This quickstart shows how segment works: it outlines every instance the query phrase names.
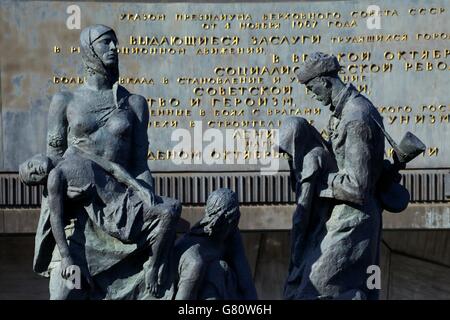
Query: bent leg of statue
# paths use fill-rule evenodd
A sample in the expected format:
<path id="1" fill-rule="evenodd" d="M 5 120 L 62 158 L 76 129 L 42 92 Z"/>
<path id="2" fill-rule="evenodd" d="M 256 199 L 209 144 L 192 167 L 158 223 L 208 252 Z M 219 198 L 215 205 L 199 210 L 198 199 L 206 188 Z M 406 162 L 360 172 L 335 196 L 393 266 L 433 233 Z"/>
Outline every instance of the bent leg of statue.
<path id="1" fill-rule="evenodd" d="M 173 246 L 176 235 L 176 227 L 181 214 L 181 206 L 178 201 L 168 198 L 162 197 L 162 202 L 147 210 L 144 214 L 144 221 L 149 221 L 149 224 L 144 223 L 144 228 L 150 230 L 148 239 L 151 244 L 152 255 L 144 265 L 145 275 L 145 283 L 147 288 L 152 295 L 157 297 L 161 296 L 164 287 L 167 274 L 169 270 L 167 270 L 169 254 Z"/>

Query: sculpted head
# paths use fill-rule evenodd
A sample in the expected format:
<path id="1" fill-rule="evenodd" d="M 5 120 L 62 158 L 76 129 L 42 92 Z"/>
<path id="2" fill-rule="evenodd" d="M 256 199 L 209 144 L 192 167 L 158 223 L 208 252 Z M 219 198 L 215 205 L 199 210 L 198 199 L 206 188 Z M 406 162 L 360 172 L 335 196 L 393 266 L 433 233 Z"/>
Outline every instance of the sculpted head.
<path id="1" fill-rule="evenodd" d="M 94 50 L 101 60 L 105 66 L 110 67 L 118 64 L 118 60 L 117 45 L 118 42 L 115 33 L 111 30 L 101 36 L 94 41 L 92 45 L 93 45 Z"/>
<path id="2" fill-rule="evenodd" d="M 312 92 L 314 94 L 314 98 L 325 106 L 327 106 L 331 104 L 332 100 L 332 83 L 328 77 L 329 76 L 320 76 L 315 78 L 314 78 L 307 83 L 305 84 L 308 90 Z"/>
<path id="3" fill-rule="evenodd" d="M 307 120 L 301 117 L 288 117 L 282 120 L 282 124 L 279 130 L 279 139 L 278 148 L 280 153 L 286 153 L 290 158 L 294 158 L 296 147 L 300 147 L 300 145 L 304 145 L 308 136 L 304 135 L 310 125 Z M 301 139 L 303 135 L 306 139 Z"/>
<path id="4" fill-rule="evenodd" d="M 202 229 L 201 231 L 211 236 L 218 236 L 224 238 L 232 231 L 238 227 L 240 216 L 239 205 L 236 193 L 226 188 L 221 188 L 211 193 L 206 201 L 205 215 L 200 222 L 198 226 Z"/>
<path id="5" fill-rule="evenodd" d="M 51 160 L 47 157 L 41 154 L 37 154 L 23 163 L 19 167 L 19 176 L 22 182 L 28 185 L 37 185 L 45 183 L 46 180 L 50 171 L 53 167 Z"/>
<path id="6" fill-rule="evenodd" d="M 293 161 L 295 168 L 301 168 L 302 159 L 308 151 L 317 146 L 321 146 L 326 148 L 326 144 L 320 134 L 305 118 L 299 117 L 288 117 L 282 120 L 282 124 L 279 131 L 279 138 L 278 149 L 280 153 L 288 154 L 289 158 Z"/>
<path id="7" fill-rule="evenodd" d="M 80 37 L 80 45 L 83 61 L 87 72 L 93 74 L 97 73 L 109 77 L 118 77 L 118 56 L 117 47 L 118 41 L 115 33 L 113 29 L 107 26 L 101 25 L 92 25 L 82 30 Z"/>
<path id="8" fill-rule="evenodd" d="M 340 81 L 338 73 L 341 67 L 335 56 L 326 54 L 319 52 L 317 52 L 310 55 L 300 67 L 297 71 L 297 76 L 301 84 L 305 84 L 308 89 L 313 93 L 316 99 L 324 105 L 330 105 L 332 102 L 332 88 L 335 81 Z"/>

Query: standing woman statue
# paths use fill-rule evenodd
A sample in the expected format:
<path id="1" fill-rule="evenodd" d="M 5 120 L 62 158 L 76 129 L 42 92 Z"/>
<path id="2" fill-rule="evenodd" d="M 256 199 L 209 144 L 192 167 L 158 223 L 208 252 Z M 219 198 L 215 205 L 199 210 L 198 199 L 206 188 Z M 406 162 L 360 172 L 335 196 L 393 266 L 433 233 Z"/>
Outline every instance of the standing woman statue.
<path id="1" fill-rule="evenodd" d="M 165 266 L 175 238 L 175 227 L 181 212 L 181 206 L 176 200 L 155 196 L 152 178 L 147 162 L 148 146 L 147 126 L 149 118 L 147 102 L 144 97 L 130 93 L 118 83 L 119 70 L 116 35 L 112 29 L 103 25 L 93 25 L 82 30 L 80 38 L 81 52 L 84 64 L 86 81 L 81 87 L 71 92 L 66 91 L 55 94 L 50 105 L 48 120 L 47 157 L 57 171 L 48 173 L 48 185 L 53 190 L 46 190 L 43 197 L 40 219 L 36 236 L 34 270 L 39 273 L 50 274 L 50 298 L 61 299 L 71 298 L 74 294 L 64 289 L 64 281 L 67 276 L 66 268 L 72 263 L 79 265 L 89 283 L 89 291 L 85 287 L 77 297 L 88 298 L 139 298 L 160 297 L 164 291 Z M 145 285 L 137 279 L 143 274 L 145 279 Z M 116 235 L 127 234 L 126 240 Z M 80 186 L 82 176 L 86 181 Z"/>
<path id="2" fill-rule="evenodd" d="M 280 130 L 279 151 L 288 155 L 288 160 L 291 176 L 291 184 L 296 196 L 296 208 L 292 219 L 291 242 L 291 252 L 287 279 L 285 284 L 284 293 L 284 299 L 315 299 L 324 296 L 328 289 L 320 285 L 316 280 L 318 274 L 313 267 L 324 250 L 323 241 L 327 233 L 327 223 L 334 203 L 326 199 L 319 199 L 318 194 L 324 185 L 323 180 L 331 173 L 337 171 L 336 162 L 326 143 L 316 129 L 303 118 L 299 117 L 287 117 L 282 123 Z"/>

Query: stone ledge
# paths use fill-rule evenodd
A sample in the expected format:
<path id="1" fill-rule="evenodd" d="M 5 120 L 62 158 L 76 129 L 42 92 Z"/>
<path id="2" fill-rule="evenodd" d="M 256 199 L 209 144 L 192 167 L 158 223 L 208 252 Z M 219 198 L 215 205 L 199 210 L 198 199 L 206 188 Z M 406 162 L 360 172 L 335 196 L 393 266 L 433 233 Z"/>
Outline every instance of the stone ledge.
<path id="1" fill-rule="evenodd" d="M 262 175 L 255 171 L 235 172 L 183 172 L 173 173 L 153 172 L 156 194 L 178 199 L 184 206 L 193 206 L 204 205 L 209 194 L 214 190 L 220 188 L 229 188 L 237 193 L 239 201 L 242 206 L 275 205 L 295 205 L 295 195 L 290 186 L 290 172 L 281 171 L 273 175 Z M 403 185 L 408 189 L 411 199 L 411 204 L 425 204 L 444 203 L 449 200 L 450 174 L 448 169 L 430 169 L 424 170 L 412 169 L 403 171 Z M 16 171 L 0 173 L 0 208 L 26 208 L 30 209 L 39 207 L 41 203 L 41 196 L 44 189 L 43 185 L 37 186 L 29 186 L 22 184 Z"/>
<path id="2" fill-rule="evenodd" d="M 429 229 L 450 229 L 450 203 L 446 204 L 438 204 L 428 205 L 414 204 L 409 206 L 404 212 L 396 214 L 385 212 L 383 215 L 383 229 L 388 230 L 399 230 L 404 229 L 408 230 Z M 239 227 L 242 231 L 279 230 L 289 230 L 291 227 L 291 219 L 295 206 L 291 205 L 266 205 L 264 206 L 241 206 L 241 219 Z M 39 214 L 39 209 L 0 209 L 0 234 L 27 233 L 34 233 L 38 222 Z M 189 226 L 199 220 L 203 213 L 204 207 L 184 206 L 182 214 L 182 218 L 177 229 L 181 232 L 188 230 Z"/>

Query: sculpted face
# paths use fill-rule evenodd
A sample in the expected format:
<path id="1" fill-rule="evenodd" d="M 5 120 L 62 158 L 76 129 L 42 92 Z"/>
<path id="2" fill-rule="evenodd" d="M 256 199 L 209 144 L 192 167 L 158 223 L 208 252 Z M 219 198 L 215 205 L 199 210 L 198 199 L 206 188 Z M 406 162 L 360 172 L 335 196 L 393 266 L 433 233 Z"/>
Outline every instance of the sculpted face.
<path id="1" fill-rule="evenodd" d="M 107 32 L 97 39 L 92 45 L 95 51 L 95 52 L 102 61 L 104 65 L 108 67 L 113 66 L 118 64 L 118 58 L 117 47 L 118 41 L 116 37 L 113 32 Z"/>
<path id="2" fill-rule="evenodd" d="M 240 216 L 238 199 L 236 194 L 230 190 L 225 188 L 217 190 L 210 194 L 206 202 L 205 215 L 201 221 L 201 225 L 205 233 L 216 238 L 224 240 L 228 235 L 228 234 L 236 229 L 238 225 Z"/>
<path id="3" fill-rule="evenodd" d="M 50 162 L 49 158 L 42 155 L 36 155 L 21 165 L 20 164 L 19 171 L 20 177 L 24 183 L 31 185 L 35 185 L 42 184 L 46 179 L 51 168 Z"/>
<path id="4" fill-rule="evenodd" d="M 316 77 L 308 82 L 306 85 L 307 89 L 313 92 L 314 96 L 315 99 L 319 101 L 325 106 L 330 105 L 332 101 L 332 91 L 331 84 L 329 81 L 322 77 Z"/>
<path id="5" fill-rule="evenodd" d="M 240 209 L 236 208 L 238 207 L 234 207 L 229 209 L 225 212 L 216 213 L 211 219 L 205 229 L 210 235 L 220 236 L 225 239 L 229 234 L 231 232 L 237 228 L 239 223 L 239 215 L 235 212 Z"/>

